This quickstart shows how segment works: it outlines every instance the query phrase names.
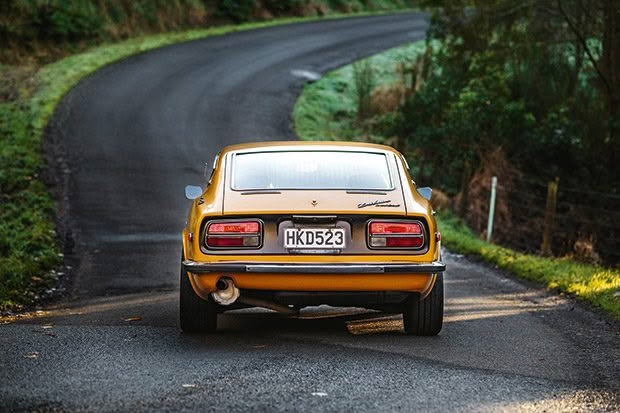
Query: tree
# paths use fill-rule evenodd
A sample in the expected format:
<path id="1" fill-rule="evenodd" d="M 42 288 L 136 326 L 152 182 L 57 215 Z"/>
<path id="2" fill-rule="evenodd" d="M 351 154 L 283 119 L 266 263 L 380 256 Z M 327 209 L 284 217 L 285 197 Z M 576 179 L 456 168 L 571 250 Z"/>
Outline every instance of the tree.
<path id="1" fill-rule="evenodd" d="M 434 14 L 429 35 L 441 41 L 441 50 L 435 61 L 435 70 L 464 80 L 458 87 L 471 89 L 472 83 L 489 84 L 494 74 L 478 70 L 481 61 L 504 74 L 505 83 L 509 88 L 509 94 L 503 102 L 514 109 L 522 105 L 524 117 L 533 117 L 534 122 L 517 122 L 506 130 L 490 124 L 483 132 L 504 135 L 495 137 L 501 145 L 515 150 L 507 153 L 516 162 L 523 162 L 540 173 L 552 175 L 565 173 L 581 183 L 591 182 L 605 190 L 620 192 L 620 84 L 620 5 L 617 0 L 527 0 L 516 2 L 509 0 L 426 0 L 426 5 L 438 6 L 439 12 Z M 484 135 L 474 131 L 466 121 L 456 129 L 461 147 L 464 140 L 479 150 Z M 472 105 L 445 101 L 441 109 L 446 124 L 453 124 L 457 117 L 465 117 L 472 114 L 454 110 L 455 104 L 464 110 Z M 419 134 L 419 127 L 409 131 L 410 136 Z M 550 160 L 549 153 L 562 155 Z M 461 91 L 454 96 L 466 96 Z"/>

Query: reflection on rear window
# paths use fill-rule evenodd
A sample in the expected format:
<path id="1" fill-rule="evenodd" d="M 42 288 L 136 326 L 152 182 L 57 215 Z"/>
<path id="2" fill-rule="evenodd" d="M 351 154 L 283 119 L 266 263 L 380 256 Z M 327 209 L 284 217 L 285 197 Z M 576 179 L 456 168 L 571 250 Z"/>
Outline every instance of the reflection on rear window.
<path id="1" fill-rule="evenodd" d="M 386 155 L 377 153 L 322 151 L 283 151 L 279 152 L 268 152 L 236 154 L 234 159 L 233 170 L 233 188 L 239 190 L 296 189 L 335 189 L 360 190 L 365 189 L 388 190 L 392 188 Z"/>

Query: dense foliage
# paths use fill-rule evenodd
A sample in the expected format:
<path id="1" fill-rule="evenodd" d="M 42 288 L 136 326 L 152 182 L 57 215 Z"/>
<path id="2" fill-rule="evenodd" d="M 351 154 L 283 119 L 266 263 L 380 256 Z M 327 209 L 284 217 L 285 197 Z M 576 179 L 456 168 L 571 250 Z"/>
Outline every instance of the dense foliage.
<path id="1" fill-rule="evenodd" d="M 297 131 L 303 136 L 319 139 L 328 137 L 358 139 L 394 145 L 407 155 L 416 181 L 447 193 L 443 207 L 454 209 L 481 236 L 487 231 L 491 177 L 498 176 L 493 242 L 523 251 L 539 253 L 542 244 L 549 182 L 559 180 L 554 219 L 550 219 L 551 247 L 544 252 L 562 256 L 567 255 L 589 262 L 615 265 L 620 263 L 620 166 L 618 95 L 620 64 L 616 63 L 620 54 L 619 9 L 607 0 L 544 0 L 515 3 L 506 0 L 446 1 L 427 0 L 427 4 L 442 7 L 434 14 L 426 41 L 426 53 L 411 52 L 408 59 L 390 58 L 392 51 L 382 55 L 388 60 L 374 63 L 370 71 L 360 63 L 357 70 L 339 71 L 319 84 L 308 87 L 296 110 Z M 386 83 L 386 70 L 393 73 Z M 351 97 L 355 106 L 346 105 Z"/>
<path id="2" fill-rule="evenodd" d="M 560 183 L 551 251 L 557 255 L 579 255 L 590 261 L 614 265 L 620 262 L 620 115 L 620 6 L 616 0 L 533 0 L 518 2 L 507 0 L 427 0 L 426 4 L 442 7 L 433 16 L 427 40 L 428 52 L 417 66 L 416 92 L 410 94 L 396 116 L 379 122 L 384 134 L 399 136 L 412 161 L 417 179 L 456 196 L 455 208 L 479 234 L 486 231 L 491 176 L 496 175 L 500 181 L 494 238 L 499 243 L 530 252 L 538 251 L 542 242 L 548 181 L 558 179 Z"/>
<path id="3" fill-rule="evenodd" d="M 410 146 L 416 148 L 418 173 L 424 181 L 456 193 L 460 188 L 460 178 L 468 162 L 476 168 L 485 154 L 497 147 L 502 147 L 509 160 L 523 171 L 544 181 L 559 176 L 564 184 L 573 187 L 587 185 L 602 192 L 620 193 L 620 38 L 620 8 L 616 0 L 541 0 L 516 2 L 509 0 L 427 0 L 427 4 L 443 7 L 433 18 L 428 41 L 439 40 L 439 45 L 428 58 L 424 86 L 407 100 L 394 127 L 394 133 L 408 138 Z"/>
<path id="4" fill-rule="evenodd" d="M 248 20 L 256 6 L 256 0 L 219 0 L 216 12 L 218 16 L 226 17 L 230 18 L 236 22 L 242 22 Z"/>

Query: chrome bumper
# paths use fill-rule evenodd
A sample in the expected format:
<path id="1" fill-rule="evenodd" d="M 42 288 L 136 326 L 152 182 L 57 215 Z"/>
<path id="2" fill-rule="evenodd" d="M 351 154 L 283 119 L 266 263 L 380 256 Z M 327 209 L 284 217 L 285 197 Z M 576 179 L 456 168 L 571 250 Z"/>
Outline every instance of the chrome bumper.
<path id="1" fill-rule="evenodd" d="M 213 264 L 186 260 L 181 263 L 185 271 L 197 274 L 210 273 L 293 273 L 320 274 L 361 274 L 404 273 L 436 273 L 445 271 L 446 267 L 442 262 L 401 264 L 298 264 L 262 263 L 219 263 Z"/>

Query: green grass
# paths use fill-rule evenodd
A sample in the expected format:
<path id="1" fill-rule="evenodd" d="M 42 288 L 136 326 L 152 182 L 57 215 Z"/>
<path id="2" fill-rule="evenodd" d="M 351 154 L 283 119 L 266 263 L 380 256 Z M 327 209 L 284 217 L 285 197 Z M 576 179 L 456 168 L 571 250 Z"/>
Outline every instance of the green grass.
<path id="1" fill-rule="evenodd" d="M 55 231 L 54 214 L 54 202 L 39 176 L 44 167 L 41 155 L 41 138 L 45 127 L 61 98 L 84 77 L 105 65 L 135 54 L 171 44 L 239 31 L 316 20 L 380 14 L 388 11 L 345 14 L 334 13 L 326 17 L 283 18 L 265 22 L 233 25 L 140 37 L 114 44 L 101 45 L 83 53 L 67 57 L 42 67 L 22 85 L 18 84 L 18 98 L 0 104 L 0 311 L 14 311 L 35 303 L 39 297 L 56 284 L 58 277 L 56 271 L 62 262 L 61 246 Z M 0 77 L 15 69 L 0 65 Z"/>
<path id="2" fill-rule="evenodd" d="M 354 125 L 356 106 L 355 88 L 353 78 L 353 65 L 348 65 L 331 72 L 318 81 L 307 85 L 295 105 L 293 116 L 296 132 L 302 139 L 317 140 L 368 140 L 380 142 L 383 138 L 379 136 L 362 137 L 364 133 Z M 412 63 L 419 54 L 424 52 L 425 46 L 424 40 L 391 49 L 383 53 L 364 59 L 369 61 L 373 67 L 377 86 L 395 83 L 401 79 L 396 67 L 402 63 Z"/>
<path id="3" fill-rule="evenodd" d="M 590 302 L 595 306 L 608 312 L 620 320 L 620 298 L 614 297 L 614 293 L 620 291 L 620 270 L 612 269 L 577 262 L 568 258 L 550 258 L 521 253 L 480 240 L 459 218 L 447 213 L 442 213 L 437 219 L 442 235 L 442 243 L 452 251 L 481 258 L 485 261 L 522 278 L 539 282 L 550 288 L 575 295 L 578 298 Z"/>
<path id="4" fill-rule="evenodd" d="M 452 251 L 481 258 L 485 261 L 522 278 L 538 282 L 550 288 L 574 295 L 579 299 L 584 300 L 620 319 L 620 297 L 613 297 L 620 289 L 620 270 L 579 263 L 567 258 L 548 258 L 518 252 L 482 241 L 459 219 L 445 212 L 438 219 L 444 245 Z M 303 139 L 312 140 L 367 140 L 354 125 L 356 107 L 354 91 L 352 64 L 332 72 L 316 82 L 306 86 L 295 106 L 293 116 L 297 134 Z M 375 68 L 379 84 L 389 84 L 398 80 L 395 68 L 399 62 L 412 61 L 417 54 L 423 52 L 424 42 L 417 42 L 390 50 L 384 53 L 369 58 Z M 387 138 L 380 136 L 369 136 L 370 140 L 383 144 Z"/>
<path id="5" fill-rule="evenodd" d="M 15 309 L 36 299 L 42 292 L 56 284 L 56 274 L 51 271 L 61 263 L 53 219 L 53 203 L 46 188 L 37 177 L 42 163 L 39 155 L 40 147 L 38 140 L 33 138 L 32 116 L 27 107 L 22 108 L 15 104 L 1 104 L 0 110 L 0 189 L 0 310 Z"/>

